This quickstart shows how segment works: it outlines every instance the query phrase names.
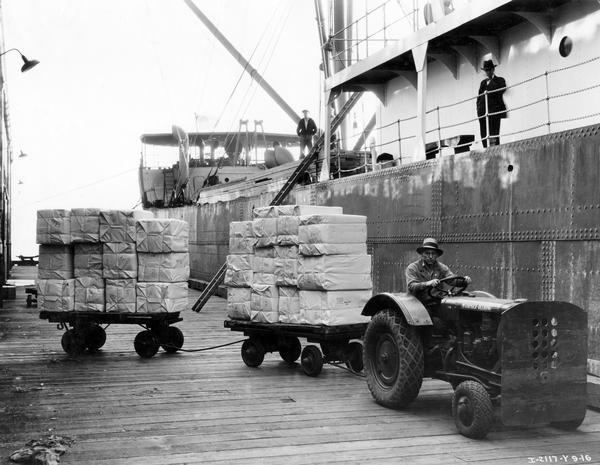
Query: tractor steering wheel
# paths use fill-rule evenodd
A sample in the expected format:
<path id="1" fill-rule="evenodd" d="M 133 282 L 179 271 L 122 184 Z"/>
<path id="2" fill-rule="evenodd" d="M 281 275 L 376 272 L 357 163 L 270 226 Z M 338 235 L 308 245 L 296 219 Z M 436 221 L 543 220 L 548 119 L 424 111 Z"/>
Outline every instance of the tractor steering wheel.
<path id="1" fill-rule="evenodd" d="M 439 284 L 437 286 L 431 287 L 428 290 L 429 296 L 435 299 L 440 299 L 447 296 L 455 296 L 460 294 L 467 288 L 469 284 L 463 276 L 453 276 L 445 278 L 439 280 Z"/>

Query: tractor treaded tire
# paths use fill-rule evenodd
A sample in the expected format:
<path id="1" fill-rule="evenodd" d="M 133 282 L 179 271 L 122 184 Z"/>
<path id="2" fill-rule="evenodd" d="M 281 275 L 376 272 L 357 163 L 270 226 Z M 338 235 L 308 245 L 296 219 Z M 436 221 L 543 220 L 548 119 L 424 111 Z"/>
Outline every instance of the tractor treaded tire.
<path id="1" fill-rule="evenodd" d="M 456 426 L 460 434 L 473 439 L 481 439 L 485 437 L 491 428 L 494 418 L 493 406 L 489 395 L 481 383 L 474 381 L 467 380 L 459 384 L 454 393 L 452 401 L 452 412 Z M 461 398 L 470 404 L 468 408 L 470 409 L 466 420 L 459 415 L 458 410 Z"/>
<path id="2" fill-rule="evenodd" d="M 409 405 L 418 395 L 422 384 L 424 369 L 424 359 L 422 342 L 416 328 L 408 324 L 403 316 L 391 310 L 383 310 L 373 316 L 366 330 L 364 337 L 363 358 L 367 384 L 370 391 L 377 403 L 389 408 L 400 409 Z M 388 385 L 382 380 L 377 368 L 377 351 L 378 341 L 382 336 L 386 336 L 394 341 L 398 356 L 398 368 L 395 380 Z"/>

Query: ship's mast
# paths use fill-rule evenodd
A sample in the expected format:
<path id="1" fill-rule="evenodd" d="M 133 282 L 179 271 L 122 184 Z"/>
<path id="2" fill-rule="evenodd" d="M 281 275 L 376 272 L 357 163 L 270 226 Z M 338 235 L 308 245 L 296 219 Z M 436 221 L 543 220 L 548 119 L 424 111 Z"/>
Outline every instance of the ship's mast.
<path id="1" fill-rule="evenodd" d="M 293 121 L 296 125 L 300 117 L 287 103 L 265 80 L 260 74 L 242 55 L 233 45 L 207 17 L 194 3 L 192 0 L 184 0 L 193 13 L 198 17 L 209 30 L 230 53 L 243 67 L 250 75 L 284 111 Z"/>

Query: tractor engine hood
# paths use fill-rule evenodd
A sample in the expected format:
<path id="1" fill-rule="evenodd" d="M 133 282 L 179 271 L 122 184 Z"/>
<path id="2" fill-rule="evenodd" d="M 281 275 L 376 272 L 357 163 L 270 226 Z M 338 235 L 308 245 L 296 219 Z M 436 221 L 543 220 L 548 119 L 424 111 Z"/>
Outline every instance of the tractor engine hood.
<path id="1" fill-rule="evenodd" d="M 515 300 L 509 299 L 502 299 L 477 296 L 456 296 L 452 297 L 444 297 L 440 303 L 450 309 L 469 310 L 492 313 L 501 313 L 514 306 L 525 301 L 525 299 L 519 299 Z"/>

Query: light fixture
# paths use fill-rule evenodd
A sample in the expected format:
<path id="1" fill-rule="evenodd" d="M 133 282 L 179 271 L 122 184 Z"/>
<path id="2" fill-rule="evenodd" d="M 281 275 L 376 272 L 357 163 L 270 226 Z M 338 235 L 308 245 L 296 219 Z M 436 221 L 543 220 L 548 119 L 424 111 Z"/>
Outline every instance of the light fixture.
<path id="1" fill-rule="evenodd" d="M 21 150 L 19 155 L 18 158 L 23 158 L 29 156 Z"/>
<path id="2" fill-rule="evenodd" d="M 21 68 L 21 72 L 25 72 L 29 70 L 38 64 L 39 64 L 39 60 L 30 60 L 25 57 L 18 49 L 14 48 L 13 48 L 0 53 L 0 57 L 1 56 L 11 51 L 16 51 L 20 54 L 22 59 L 24 63 Z"/>

